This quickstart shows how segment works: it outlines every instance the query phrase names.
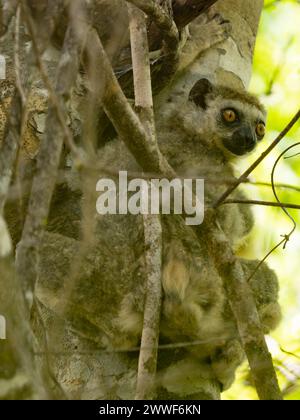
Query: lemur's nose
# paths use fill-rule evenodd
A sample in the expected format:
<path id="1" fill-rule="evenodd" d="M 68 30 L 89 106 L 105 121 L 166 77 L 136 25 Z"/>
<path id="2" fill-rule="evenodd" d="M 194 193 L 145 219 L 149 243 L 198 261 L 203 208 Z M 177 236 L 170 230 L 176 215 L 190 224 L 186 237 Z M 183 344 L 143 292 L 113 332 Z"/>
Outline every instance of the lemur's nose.
<path id="1" fill-rule="evenodd" d="M 250 150 L 255 147 L 256 142 L 256 138 L 252 131 L 250 127 L 243 127 L 240 131 L 241 140 L 242 140 L 244 144 L 246 149 Z"/>

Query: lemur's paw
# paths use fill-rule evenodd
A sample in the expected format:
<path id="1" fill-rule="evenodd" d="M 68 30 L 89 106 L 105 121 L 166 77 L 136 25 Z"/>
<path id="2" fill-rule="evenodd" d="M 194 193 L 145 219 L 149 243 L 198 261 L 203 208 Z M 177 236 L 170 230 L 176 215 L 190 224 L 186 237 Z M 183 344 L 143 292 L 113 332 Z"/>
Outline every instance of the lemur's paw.
<path id="1" fill-rule="evenodd" d="M 228 39 L 232 30 L 232 27 L 229 21 L 223 18 L 222 14 L 211 12 L 207 13 L 207 19 L 204 24 L 204 28 L 206 36 L 207 42 L 209 42 L 209 46 L 207 48 L 224 41 Z"/>

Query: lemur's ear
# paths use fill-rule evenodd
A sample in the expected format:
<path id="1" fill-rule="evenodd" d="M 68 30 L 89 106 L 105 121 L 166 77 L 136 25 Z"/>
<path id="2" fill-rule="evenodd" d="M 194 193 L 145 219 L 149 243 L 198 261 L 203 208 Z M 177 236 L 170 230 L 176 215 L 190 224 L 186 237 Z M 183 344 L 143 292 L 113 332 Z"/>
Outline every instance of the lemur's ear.
<path id="1" fill-rule="evenodd" d="M 196 82 L 196 83 L 191 90 L 189 96 L 189 100 L 193 101 L 195 104 L 205 109 L 207 108 L 206 98 L 207 94 L 211 93 L 213 90 L 213 86 L 208 79 L 203 78 Z"/>

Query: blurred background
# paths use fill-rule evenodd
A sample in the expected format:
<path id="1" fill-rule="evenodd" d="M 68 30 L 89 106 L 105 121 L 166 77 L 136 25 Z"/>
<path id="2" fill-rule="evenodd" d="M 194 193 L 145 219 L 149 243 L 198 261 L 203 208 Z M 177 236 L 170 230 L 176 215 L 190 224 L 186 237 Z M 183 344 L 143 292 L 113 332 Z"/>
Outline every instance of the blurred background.
<path id="1" fill-rule="evenodd" d="M 260 96 L 268 111 L 267 136 L 255 154 L 238 166 L 237 171 L 245 170 L 277 136 L 300 108 L 300 0 L 266 0 L 260 24 L 255 53 L 253 73 L 250 90 Z M 298 226 L 284 250 L 282 245 L 268 257 L 268 263 L 277 273 L 280 283 L 280 302 L 282 307 L 283 319 L 279 327 L 267 338 L 270 351 L 272 353 L 285 399 L 300 400 L 300 210 L 288 210 Z M 289 234 L 294 225 L 281 208 L 253 206 L 256 225 L 241 255 L 254 259 L 262 259 L 278 243 L 283 239 L 281 235 Z M 281 201 L 300 205 L 300 145 L 287 152 L 278 164 L 275 174 L 275 182 L 296 187 L 295 189 L 285 188 L 276 188 L 277 194 Z M 271 172 L 276 160 L 282 152 L 290 146 L 300 141 L 300 121 L 296 125 L 275 149 L 251 175 L 251 181 L 271 183 Z M 257 399 L 256 393 L 252 385 L 246 364 L 239 369 L 236 382 L 222 397 L 228 399 Z M 243 187 L 249 199 L 276 201 L 270 186 L 247 185 Z"/>

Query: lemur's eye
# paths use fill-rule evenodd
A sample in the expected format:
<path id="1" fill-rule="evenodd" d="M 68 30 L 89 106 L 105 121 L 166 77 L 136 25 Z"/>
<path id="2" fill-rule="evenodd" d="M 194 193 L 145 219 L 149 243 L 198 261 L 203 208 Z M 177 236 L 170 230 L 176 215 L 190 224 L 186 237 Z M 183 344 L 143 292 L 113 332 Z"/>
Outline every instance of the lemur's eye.
<path id="1" fill-rule="evenodd" d="M 230 109 L 225 109 L 222 114 L 225 121 L 231 123 L 235 122 L 238 118 L 237 114 L 234 110 Z"/>
<path id="2" fill-rule="evenodd" d="M 260 138 L 264 137 L 266 129 L 265 128 L 265 124 L 261 122 L 257 124 L 256 129 L 256 133 Z"/>

